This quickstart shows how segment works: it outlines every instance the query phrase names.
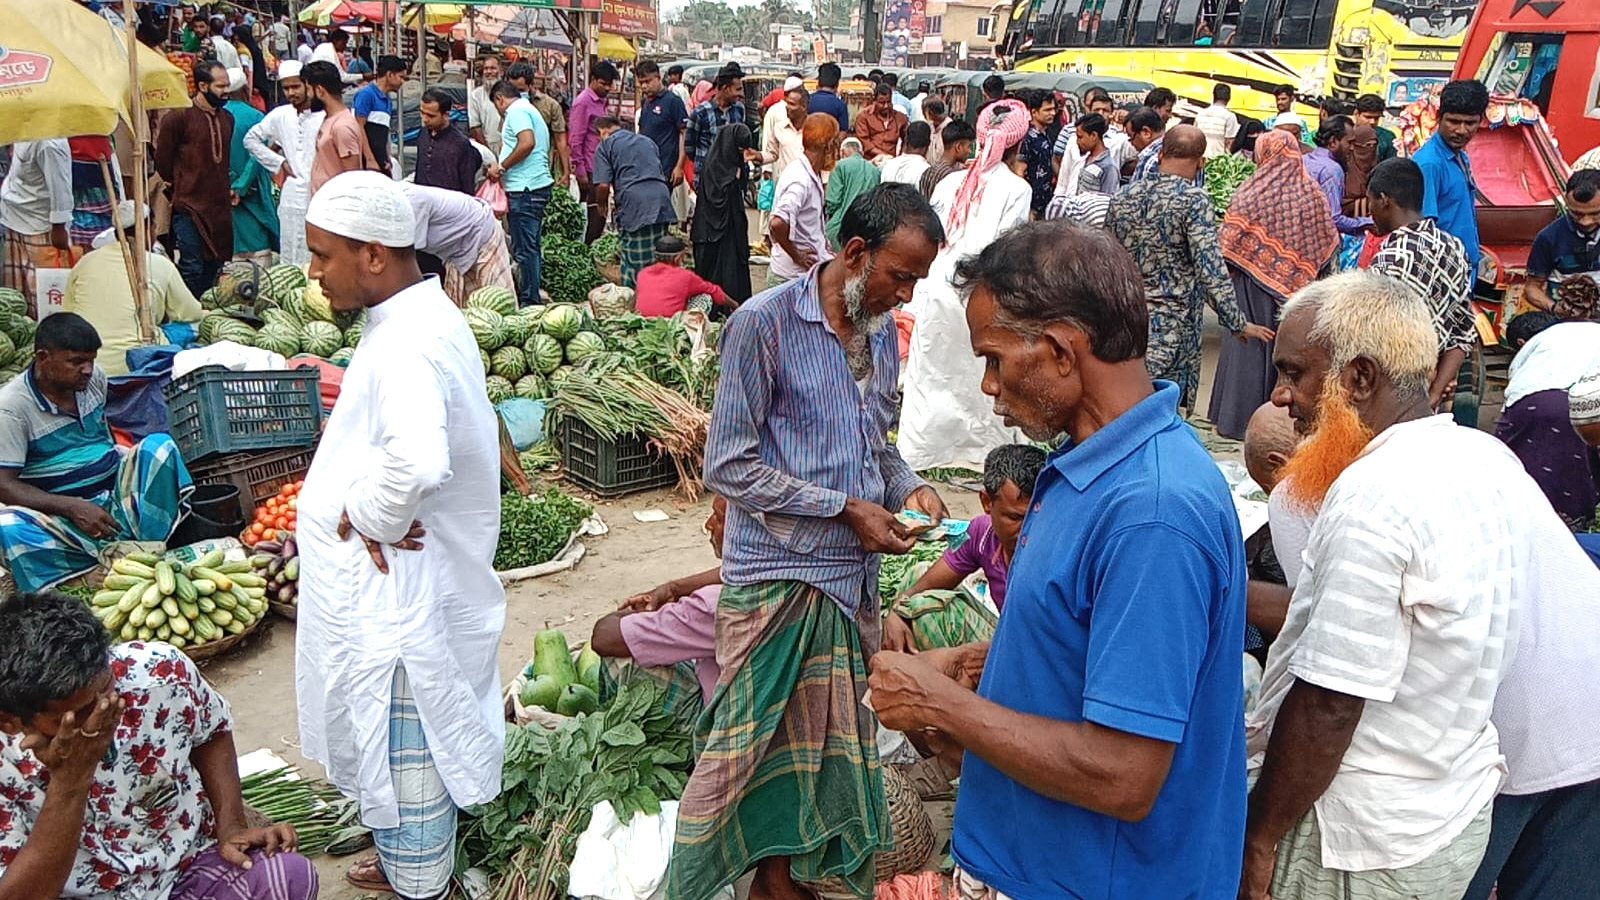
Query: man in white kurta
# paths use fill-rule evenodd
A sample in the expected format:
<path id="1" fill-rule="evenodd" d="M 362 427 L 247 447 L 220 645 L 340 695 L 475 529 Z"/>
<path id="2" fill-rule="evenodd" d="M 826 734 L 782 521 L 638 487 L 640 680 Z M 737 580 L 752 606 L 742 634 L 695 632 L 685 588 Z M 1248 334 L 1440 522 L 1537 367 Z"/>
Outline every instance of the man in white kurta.
<path id="1" fill-rule="evenodd" d="M 310 177 L 317 135 L 326 113 L 310 110 L 309 95 L 300 77 L 301 63 L 287 59 L 279 64 L 279 85 L 289 102 L 274 108 L 243 137 L 244 146 L 251 156 L 277 179 L 282 178 L 278 208 L 281 258 L 283 262 L 304 267 L 310 260 L 305 239 L 305 216 L 310 197 Z"/>
<path id="2" fill-rule="evenodd" d="M 981 392 L 984 362 L 971 354 L 963 300 L 951 281 L 958 261 L 980 252 L 1005 231 L 1030 219 L 1031 186 L 1008 166 L 1026 130 L 1026 110 L 1016 101 L 997 101 L 981 113 L 979 157 L 970 169 L 945 176 L 934 190 L 930 201 L 948 235 L 926 278 L 918 282 L 907 310 L 915 318 L 903 380 L 903 402 L 897 445 L 902 456 L 915 471 L 956 466 L 981 472 L 989 450 L 1022 440 L 1021 433 L 994 414 L 993 401 Z"/>
<path id="3" fill-rule="evenodd" d="M 311 271 L 336 311 L 368 310 L 368 322 L 300 496 L 298 537 L 301 561 L 296 679 L 302 752 L 325 765 L 330 779 L 345 795 L 360 799 L 363 824 L 374 829 L 379 860 L 358 862 L 347 877 L 362 888 L 386 886 L 408 900 L 437 897 L 449 888 L 456 809 L 488 801 L 499 793 L 505 735 L 496 654 L 505 620 L 504 593 L 491 564 L 499 529 L 499 449 L 496 417 L 483 391 L 483 370 L 472 334 L 435 279 L 421 277 L 412 243 L 417 222 L 400 186 L 376 172 L 348 172 L 332 178 L 313 198 L 306 215 Z"/>

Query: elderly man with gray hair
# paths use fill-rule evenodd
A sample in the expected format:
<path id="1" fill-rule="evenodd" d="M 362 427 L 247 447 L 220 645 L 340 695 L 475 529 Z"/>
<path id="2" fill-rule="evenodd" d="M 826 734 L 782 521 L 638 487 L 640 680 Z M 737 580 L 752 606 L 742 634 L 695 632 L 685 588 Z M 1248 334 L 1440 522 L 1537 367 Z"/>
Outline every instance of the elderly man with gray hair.
<path id="1" fill-rule="evenodd" d="M 1438 342 L 1425 300 L 1405 284 L 1383 275 L 1354 271 L 1311 284 L 1289 299 L 1276 337 L 1274 402 L 1287 408 L 1305 438 L 1284 467 L 1280 486 L 1290 503 L 1318 512 L 1283 629 L 1270 650 L 1258 705 L 1245 722 L 1251 768 L 1259 774 L 1249 805 L 1240 897 L 1458 900 L 1490 843 L 1491 819 L 1500 830 L 1497 790 L 1539 789 L 1568 747 L 1595 761 L 1592 720 L 1567 737 L 1538 715 L 1528 678 L 1561 681 L 1548 670 L 1578 652 L 1549 628 L 1534 639 L 1528 629 L 1561 604 L 1593 621 L 1566 585 L 1594 570 L 1517 458 L 1500 441 L 1431 412 L 1428 389 L 1438 358 Z M 1530 654 L 1518 659 L 1519 628 Z"/>

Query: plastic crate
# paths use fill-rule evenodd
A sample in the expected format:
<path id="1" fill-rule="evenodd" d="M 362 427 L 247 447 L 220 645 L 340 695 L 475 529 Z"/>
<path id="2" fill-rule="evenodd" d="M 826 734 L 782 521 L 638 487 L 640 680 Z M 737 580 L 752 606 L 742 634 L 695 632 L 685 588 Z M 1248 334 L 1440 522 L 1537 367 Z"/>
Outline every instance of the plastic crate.
<path id="1" fill-rule="evenodd" d="M 315 446 L 232 454 L 188 466 L 195 484 L 231 484 L 238 488 L 241 504 L 250 503 L 250 508 L 246 512 L 246 521 L 254 519 L 254 510 L 270 498 L 276 495 L 285 484 L 302 479 L 309 470 L 315 451 Z"/>
<path id="2" fill-rule="evenodd" d="M 605 439 L 579 418 L 570 415 L 561 417 L 558 433 L 564 473 L 569 480 L 600 496 L 608 498 L 676 484 L 680 478 L 672 456 L 651 449 L 643 436 L 629 435 L 616 442 Z"/>
<path id="3" fill-rule="evenodd" d="M 319 436 L 322 413 L 319 370 L 309 367 L 279 371 L 232 371 L 219 366 L 206 366 L 175 379 L 163 388 L 169 412 L 170 432 L 186 462 L 191 465 L 215 455 L 245 451 L 309 446 Z"/>

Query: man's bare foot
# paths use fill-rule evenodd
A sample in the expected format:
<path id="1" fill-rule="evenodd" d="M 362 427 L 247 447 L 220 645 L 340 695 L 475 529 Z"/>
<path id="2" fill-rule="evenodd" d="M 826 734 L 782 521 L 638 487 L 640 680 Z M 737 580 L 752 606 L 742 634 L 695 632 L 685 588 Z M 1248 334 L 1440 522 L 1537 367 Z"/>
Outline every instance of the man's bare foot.
<path id="1" fill-rule="evenodd" d="M 750 900 L 820 900 L 819 895 L 813 890 L 797 883 L 792 879 L 789 869 L 789 859 L 785 857 L 770 857 L 760 861 L 757 865 L 756 875 L 750 890 Z"/>

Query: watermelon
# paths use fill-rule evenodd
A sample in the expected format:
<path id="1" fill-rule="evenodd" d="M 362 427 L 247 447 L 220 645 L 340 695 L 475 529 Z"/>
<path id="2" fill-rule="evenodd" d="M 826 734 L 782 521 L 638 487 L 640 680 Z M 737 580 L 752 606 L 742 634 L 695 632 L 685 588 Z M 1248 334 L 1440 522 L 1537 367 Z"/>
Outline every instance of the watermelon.
<path id="1" fill-rule="evenodd" d="M 541 330 L 543 316 L 548 310 L 548 306 L 537 304 L 521 308 L 520 314 L 529 319 L 535 331 Z"/>
<path id="2" fill-rule="evenodd" d="M 280 308 L 269 308 L 261 311 L 260 316 L 263 321 L 264 325 L 276 325 L 282 328 L 299 331 L 303 323 L 293 314 Z"/>
<path id="3" fill-rule="evenodd" d="M 10 364 L 16 355 L 17 348 L 8 336 L 0 332 L 0 363 Z"/>
<path id="4" fill-rule="evenodd" d="M 541 320 L 543 332 L 562 342 L 569 340 L 579 332 L 582 326 L 582 318 L 576 307 L 565 304 L 550 306 Z"/>
<path id="5" fill-rule="evenodd" d="M 264 326 L 256 336 L 256 347 L 280 354 L 287 358 L 297 354 L 302 350 L 300 333 L 293 329 L 271 324 Z"/>
<path id="6" fill-rule="evenodd" d="M 491 356 L 491 365 L 493 373 L 514 382 L 527 374 L 527 363 L 523 350 L 518 346 L 507 345 L 495 351 Z"/>
<path id="7" fill-rule="evenodd" d="M 331 323 L 335 320 L 331 306 L 322 291 L 318 282 L 309 280 L 300 298 L 300 302 L 304 308 L 305 316 L 308 320 L 315 319 Z"/>
<path id="8" fill-rule="evenodd" d="M 343 366 L 348 366 L 352 360 L 355 351 L 349 347 L 341 347 L 328 357 L 329 361 L 335 364 Z"/>
<path id="9" fill-rule="evenodd" d="M 537 374 L 528 374 L 517 380 L 514 386 L 515 395 L 520 398 L 538 400 L 547 397 L 548 387 L 544 378 Z"/>
<path id="10" fill-rule="evenodd" d="M 481 350 L 492 351 L 501 346 L 505 339 L 503 317 L 495 311 L 482 308 L 468 308 L 464 313 L 468 326 Z"/>
<path id="11" fill-rule="evenodd" d="M 473 292 L 468 298 L 466 304 L 467 308 L 481 308 L 493 310 L 503 316 L 513 314 L 517 309 L 517 299 L 515 294 L 510 290 L 500 286 L 492 285 L 486 285 Z"/>
<path id="12" fill-rule="evenodd" d="M 358 346 L 364 330 L 364 322 L 358 321 L 344 331 L 344 345 L 353 348 Z"/>
<path id="13" fill-rule="evenodd" d="M 503 322 L 506 332 L 505 344 L 521 348 L 527 341 L 536 329 L 536 321 L 522 314 L 512 314 L 503 317 Z"/>
<path id="14" fill-rule="evenodd" d="M 256 330 L 247 324 L 230 318 L 219 325 L 216 332 L 216 342 L 228 341 L 246 346 L 255 346 L 258 335 Z"/>
<path id="15" fill-rule="evenodd" d="M 328 357 L 339 349 L 344 337 L 336 325 L 318 320 L 306 323 L 300 334 L 302 346 L 305 352 L 324 358 Z"/>
<path id="16" fill-rule="evenodd" d="M 27 303 L 25 295 L 19 290 L 8 287 L 0 287 L 0 310 L 15 316 L 27 316 Z"/>
<path id="17" fill-rule="evenodd" d="M 216 334 L 218 326 L 228 318 L 220 313 L 209 313 L 202 318 L 197 329 L 197 336 L 200 344 L 209 344 L 217 341 Z"/>
<path id="18" fill-rule="evenodd" d="M 200 295 L 198 299 L 203 309 L 208 310 L 216 309 L 222 305 L 218 297 L 216 288 L 212 287 L 207 289 Z"/>
<path id="19" fill-rule="evenodd" d="M 563 358 L 563 349 L 561 343 L 548 334 L 536 333 L 529 338 L 524 348 L 526 360 L 530 367 L 543 374 L 548 374 L 561 365 Z"/>
<path id="20" fill-rule="evenodd" d="M 575 365 L 595 355 L 605 351 L 604 340 L 594 332 L 582 331 L 573 336 L 571 340 L 565 345 L 565 357 L 568 362 Z"/>
<path id="21" fill-rule="evenodd" d="M 492 365 L 492 360 L 487 352 L 480 348 L 479 351 L 483 371 L 486 376 L 491 373 Z"/>
<path id="22" fill-rule="evenodd" d="M 511 399 L 515 396 L 514 388 L 511 382 L 505 378 L 497 375 L 488 375 L 485 380 L 485 387 L 487 396 L 492 404 L 497 404 L 506 400 Z"/>
<path id="23" fill-rule="evenodd" d="M 305 288 L 308 283 L 307 274 L 299 267 L 285 262 L 268 268 L 266 273 L 267 293 L 270 298 L 280 302 L 290 296 L 291 292 Z"/>

